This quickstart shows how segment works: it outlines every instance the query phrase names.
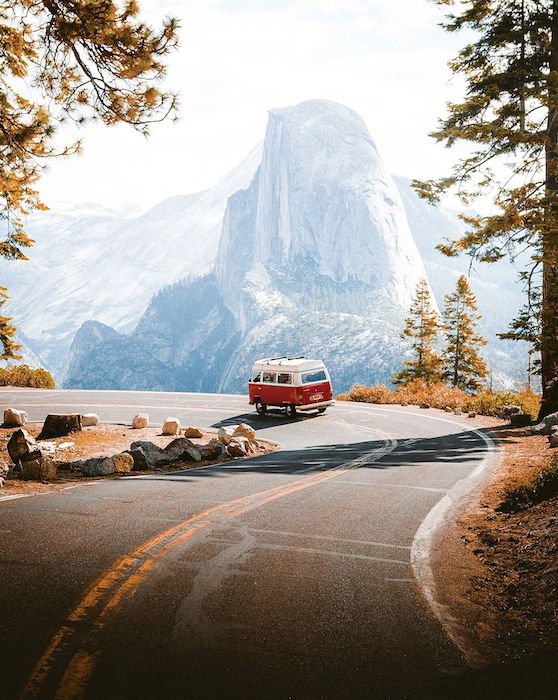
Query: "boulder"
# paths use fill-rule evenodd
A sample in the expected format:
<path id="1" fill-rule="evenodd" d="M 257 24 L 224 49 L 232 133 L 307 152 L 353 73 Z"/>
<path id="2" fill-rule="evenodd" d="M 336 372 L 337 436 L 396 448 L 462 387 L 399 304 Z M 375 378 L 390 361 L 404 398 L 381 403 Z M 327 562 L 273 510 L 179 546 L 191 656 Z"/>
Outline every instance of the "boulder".
<path id="1" fill-rule="evenodd" d="M 4 410 L 3 417 L 3 422 L 5 427 L 16 427 L 25 425 L 27 423 L 28 419 L 27 413 L 25 411 L 19 410 L 12 408 L 8 408 Z"/>
<path id="2" fill-rule="evenodd" d="M 451 406 L 445 406 L 444 410 L 449 413 L 452 413 L 454 409 L 453 410 Z"/>
<path id="3" fill-rule="evenodd" d="M 20 429 L 13 432 L 7 444 L 7 451 L 14 464 L 39 459 L 42 455 L 40 449 L 37 448 L 34 438 L 27 433 L 24 429 Z"/>
<path id="4" fill-rule="evenodd" d="M 242 423 L 236 427 L 233 433 L 234 436 L 240 436 L 246 438 L 252 442 L 256 441 L 256 433 L 254 429 L 248 424 Z"/>
<path id="5" fill-rule="evenodd" d="M 457 415 L 462 415 L 462 409 L 460 408 L 455 408 L 453 411 L 454 414 Z"/>
<path id="6" fill-rule="evenodd" d="M 539 423 L 531 428 L 531 433 L 536 434 L 543 434 L 550 435 L 552 427 L 558 425 L 558 412 L 556 412 L 548 415 Z"/>
<path id="7" fill-rule="evenodd" d="M 102 456 L 88 459 L 82 461 L 81 470 L 84 475 L 92 477 L 97 476 L 103 476 L 113 474 L 116 470 L 114 461 L 109 457 L 103 457 Z"/>
<path id="8" fill-rule="evenodd" d="M 218 440 L 222 443 L 226 445 L 234 435 L 234 432 L 238 426 L 234 425 L 235 426 L 226 426 L 218 428 Z"/>
<path id="9" fill-rule="evenodd" d="M 420 408 L 423 409 L 430 409 L 430 404 L 424 402 L 420 404 Z"/>
<path id="10" fill-rule="evenodd" d="M 203 437 L 203 433 L 199 428 L 191 426 L 190 426 L 186 428 L 185 427 L 184 433 L 185 437 L 190 438 L 199 438 Z"/>
<path id="11" fill-rule="evenodd" d="M 81 419 L 82 427 L 96 426 L 99 422 L 99 418 L 97 414 L 89 413 L 86 414 L 82 414 Z"/>
<path id="12" fill-rule="evenodd" d="M 20 474 L 20 478 L 24 480 L 49 481 L 56 479 L 57 470 L 57 466 L 55 462 L 50 459 L 42 457 L 38 457 L 40 458 L 27 461 L 23 463 L 23 468 Z"/>
<path id="13" fill-rule="evenodd" d="M 230 456 L 227 452 L 224 444 L 217 438 L 214 438 L 207 443 L 208 444 L 202 446 L 201 451 L 202 459 L 211 461 L 212 460 L 224 458 L 229 458 Z"/>
<path id="14" fill-rule="evenodd" d="M 251 451 L 250 442 L 246 437 L 237 436 L 232 438 L 231 439 L 226 447 L 227 452 L 233 457 L 242 457 L 247 455 Z"/>
<path id="15" fill-rule="evenodd" d="M 75 432 L 81 431 L 82 427 L 80 414 L 48 414 L 43 425 L 43 427 L 38 439 L 44 439 L 60 437 Z"/>
<path id="16" fill-rule="evenodd" d="M 469 412 L 468 413 L 468 418 L 475 418 L 477 417 L 477 413 L 475 411 L 471 411 Z"/>
<path id="17" fill-rule="evenodd" d="M 67 462 L 58 462 L 58 471 L 72 471 L 74 472 L 81 471 L 84 464 L 86 460 L 81 459 Z"/>
<path id="18" fill-rule="evenodd" d="M 180 432 L 180 422 L 177 418 L 169 417 L 164 422 L 162 431 L 163 435 L 178 435 Z"/>
<path id="19" fill-rule="evenodd" d="M 531 425 L 532 419 L 529 414 L 521 413 L 515 413 L 510 416 L 510 422 L 513 427 L 525 427 Z"/>
<path id="20" fill-rule="evenodd" d="M 201 461 L 201 451 L 199 447 L 195 445 L 188 439 L 183 436 L 172 441 L 164 448 L 164 452 L 171 458 L 171 461 L 185 461 L 189 462 L 194 461 L 196 462 Z"/>
<path id="21" fill-rule="evenodd" d="M 129 453 L 125 452 L 123 453 L 119 453 L 112 456 L 111 459 L 114 465 L 114 473 L 126 473 L 131 472 L 133 467 L 134 461 L 132 455 Z"/>
<path id="22" fill-rule="evenodd" d="M 142 471 L 166 465 L 173 461 L 173 457 L 167 453 L 161 448 L 149 441 L 136 441 L 131 444 L 129 452 L 133 459 L 133 471 Z"/>
<path id="23" fill-rule="evenodd" d="M 558 430 L 554 430 L 550 433 L 549 437 L 549 441 L 550 447 L 554 448 L 558 447 Z"/>
<path id="24" fill-rule="evenodd" d="M 506 405 L 502 407 L 502 408 L 499 414 L 500 418 L 509 420 L 512 415 L 523 413 L 521 407 L 517 405 Z"/>
<path id="25" fill-rule="evenodd" d="M 136 415 L 135 415 L 132 421 L 132 428 L 137 429 L 145 428 L 149 427 L 149 418 L 148 414 L 141 413 Z"/>

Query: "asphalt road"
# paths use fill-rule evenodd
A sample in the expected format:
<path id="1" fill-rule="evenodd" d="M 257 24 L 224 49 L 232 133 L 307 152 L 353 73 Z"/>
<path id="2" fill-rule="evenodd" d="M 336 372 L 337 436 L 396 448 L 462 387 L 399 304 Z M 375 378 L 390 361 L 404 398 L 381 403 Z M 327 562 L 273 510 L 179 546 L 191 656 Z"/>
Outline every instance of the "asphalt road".
<path id="1" fill-rule="evenodd" d="M 258 417 L 242 396 L 138 392 L 7 391 L 0 393 L 0 403 L 26 409 L 31 420 L 41 420 L 49 412 L 97 412 L 104 421 L 129 423 L 139 409 L 147 411 L 154 425 L 173 415 L 186 424 L 211 427 L 243 422 L 251 423 L 260 437 L 280 442 L 281 450 L 259 458 L 169 474 L 107 480 L 44 495 L 0 501 L 0 695 L 4 698 L 403 698 L 435 697 L 439 683 L 465 669 L 465 659 L 428 606 L 428 575 L 419 584 L 410 559 L 425 556 L 425 518 L 447 493 L 490 459 L 490 445 L 462 419 L 438 412 L 409 408 L 338 404 L 321 416 L 289 419 L 280 414 Z"/>

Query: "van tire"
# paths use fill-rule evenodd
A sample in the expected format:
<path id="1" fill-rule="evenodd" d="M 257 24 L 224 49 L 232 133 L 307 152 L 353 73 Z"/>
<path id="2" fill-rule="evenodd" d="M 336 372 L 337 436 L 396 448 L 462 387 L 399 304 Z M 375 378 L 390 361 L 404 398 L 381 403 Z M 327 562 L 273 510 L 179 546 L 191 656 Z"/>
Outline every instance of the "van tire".
<path id="1" fill-rule="evenodd" d="M 296 408 L 294 404 L 288 404 L 286 407 L 286 413 L 287 417 L 295 417 L 297 412 L 296 413 Z"/>
<path id="2" fill-rule="evenodd" d="M 326 407 L 321 407 L 317 409 L 319 414 L 323 414 L 326 410 Z"/>
<path id="3" fill-rule="evenodd" d="M 260 415 L 265 415 L 266 413 L 266 409 L 267 409 L 266 405 L 261 402 L 261 401 L 257 400 L 255 403 L 255 408 L 256 412 Z"/>

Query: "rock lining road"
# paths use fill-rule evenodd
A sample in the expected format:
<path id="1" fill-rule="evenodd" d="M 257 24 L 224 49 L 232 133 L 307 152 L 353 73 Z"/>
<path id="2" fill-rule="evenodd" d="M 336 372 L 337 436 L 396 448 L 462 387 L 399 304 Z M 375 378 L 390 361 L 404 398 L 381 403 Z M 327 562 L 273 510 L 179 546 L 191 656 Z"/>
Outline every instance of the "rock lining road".
<path id="1" fill-rule="evenodd" d="M 438 682 L 465 669 L 464 654 L 449 637 L 417 583 L 411 561 L 413 542 L 427 515 L 464 489 L 467 479 L 489 464 L 493 451 L 482 435 L 456 418 L 435 411 L 339 403 L 322 416 L 290 419 L 278 414 L 257 417 L 242 396 L 140 392 L 30 391 L 0 392 L 1 404 L 26 409 L 31 420 L 42 420 L 48 411 L 95 411 L 104 421 L 129 423 L 135 411 L 146 410 L 155 425 L 171 414 L 186 424 L 212 428 L 240 422 L 252 423 L 260 438 L 280 442 L 281 450 L 255 459 L 173 473 L 104 481 L 52 493 L 0 503 L 2 583 L 0 587 L 0 636 L 4 650 L 0 670 L 5 697 L 23 697 L 154 698 L 276 697 L 280 698 L 431 697 Z"/>

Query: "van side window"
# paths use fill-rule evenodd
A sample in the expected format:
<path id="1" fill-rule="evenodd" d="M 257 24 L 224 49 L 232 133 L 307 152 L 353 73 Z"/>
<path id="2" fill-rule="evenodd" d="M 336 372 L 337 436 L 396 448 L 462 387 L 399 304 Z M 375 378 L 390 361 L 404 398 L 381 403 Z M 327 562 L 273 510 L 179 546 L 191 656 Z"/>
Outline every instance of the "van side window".
<path id="1" fill-rule="evenodd" d="M 319 371 L 314 371 L 310 372 L 302 373 L 301 378 L 302 384 L 308 384 L 320 382 L 327 381 L 326 373 L 322 370 L 317 370 Z"/>
<path id="2" fill-rule="evenodd" d="M 261 381 L 261 372 L 259 371 L 255 372 L 252 379 L 252 382 L 257 383 Z"/>
<path id="3" fill-rule="evenodd" d="M 281 384 L 292 384 L 292 375 L 288 373 L 279 373 L 277 378 L 277 382 Z"/>
<path id="4" fill-rule="evenodd" d="M 271 383 L 275 383 L 276 379 L 276 373 L 272 372 L 263 372 L 262 378 L 262 382 Z"/>

